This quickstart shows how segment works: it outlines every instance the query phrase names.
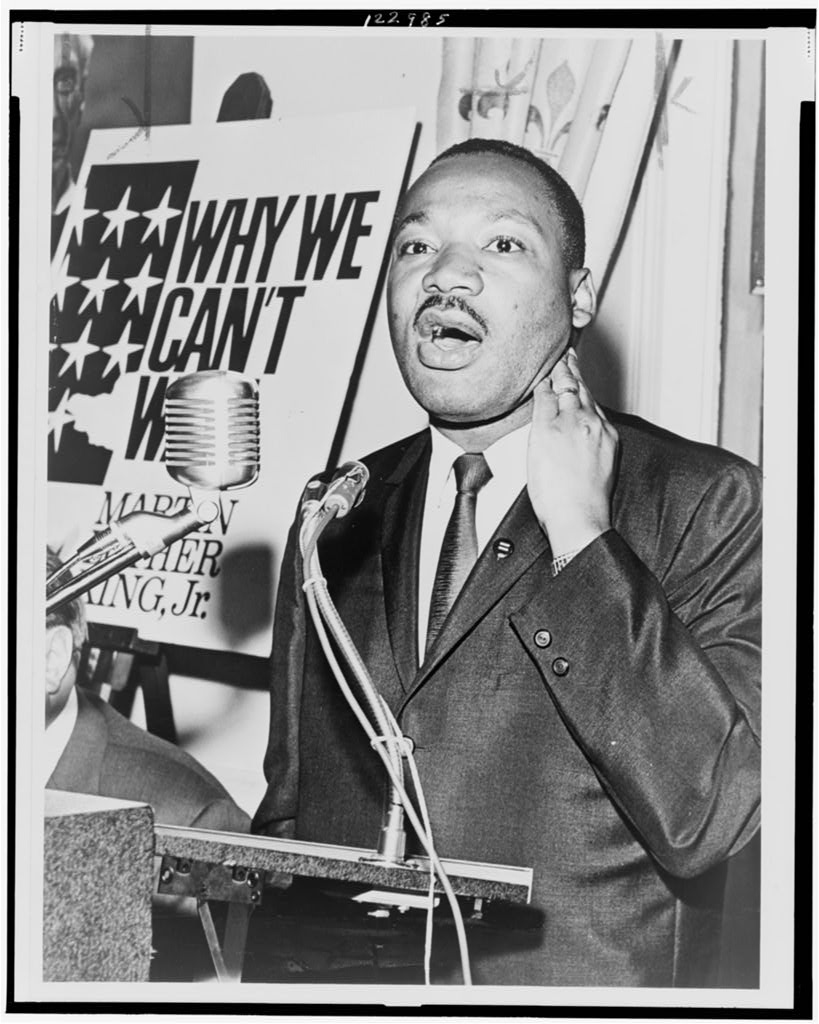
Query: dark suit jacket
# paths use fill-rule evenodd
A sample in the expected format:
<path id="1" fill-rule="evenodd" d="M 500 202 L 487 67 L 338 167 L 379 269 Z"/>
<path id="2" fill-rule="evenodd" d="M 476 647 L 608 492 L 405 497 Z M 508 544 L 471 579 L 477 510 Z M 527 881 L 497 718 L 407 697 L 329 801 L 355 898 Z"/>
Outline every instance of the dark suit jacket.
<path id="1" fill-rule="evenodd" d="M 477 981 L 524 984 L 706 985 L 715 983 L 725 859 L 755 835 L 759 822 L 760 480 L 752 466 L 716 448 L 692 444 L 631 417 L 611 416 L 620 433 L 620 460 L 613 500 L 613 528 L 589 545 L 553 580 L 550 570 L 552 553 L 524 489 L 495 533 L 515 544 L 512 554 L 502 560 L 487 545 L 423 665 L 417 666 L 417 554 L 430 448 L 428 431 L 386 448 L 366 460 L 372 475 L 363 504 L 327 530 L 319 551 L 331 594 L 377 685 L 414 742 L 438 851 L 443 856 L 533 867 L 533 903 L 543 916 L 542 931 L 494 940 L 494 948 L 473 957 Z M 268 791 L 254 819 L 254 831 L 374 847 L 384 800 L 383 771 L 331 676 L 304 608 L 300 559 L 291 536 L 282 569 L 272 656 L 270 737 L 265 762 Z"/>
<path id="2" fill-rule="evenodd" d="M 249 816 L 237 806 L 222 785 L 191 756 L 173 745 L 146 732 L 127 720 L 101 699 L 77 688 L 78 713 L 75 725 L 65 749 L 47 784 L 48 788 L 142 802 L 152 805 L 156 822 L 239 833 L 249 832 Z"/>

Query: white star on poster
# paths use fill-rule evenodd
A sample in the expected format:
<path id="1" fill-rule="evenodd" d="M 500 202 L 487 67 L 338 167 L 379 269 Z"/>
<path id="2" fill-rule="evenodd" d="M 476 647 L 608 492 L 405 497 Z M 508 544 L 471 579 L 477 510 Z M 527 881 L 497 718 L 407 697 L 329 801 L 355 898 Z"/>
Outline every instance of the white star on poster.
<path id="1" fill-rule="evenodd" d="M 63 395 L 55 410 L 49 413 L 48 418 L 48 432 L 54 434 L 54 449 L 55 453 L 59 449 L 62 430 L 65 425 L 74 421 L 75 417 L 68 410 L 68 403 L 70 399 L 70 392 L 66 391 Z"/>
<path id="2" fill-rule="evenodd" d="M 58 216 L 69 209 L 79 189 L 73 182 L 69 181 L 69 183 L 58 199 L 53 211 L 55 216 Z"/>
<path id="3" fill-rule="evenodd" d="M 98 214 L 100 210 L 85 207 L 85 201 L 87 193 L 87 189 L 83 188 L 81 189 L 77 188 L 68 214 L 67 221 L 69 225 L 69 240 L 71 231 L 75 232 L 78 245 L 82 245 L 84 225 L 86 220 Z"/>
<path id="4" fill-rule="evenodd" d="M 131 186 L 128 186 L 117 208 L 111 211 L 103 211 L 103 216 L 107 218 L 109 222 L 101 238 L 101 242 L 105 241 L 112 232 L 116 231 L 117 241 L 117 247 L 121 247 L 123 234 L 127 222 L 139 216 L 139 212 L 128 208 L 128 202 L 130 198 Z"/>
<path id="5" fill-rule="evenodd" d="M 56 274 L 53 282 L 52 297 L 56 296 L 58 309 L 62 311 L 64 300 L 66 290 L 81 279 L 68 273 L 69 261 L 67 254 Z"/>
<path id="6" fill-rule="evenodd" d="M 62 376 L 72 365 L 76 365 L 76 377 L 79 382 L 82 375 L 85 358 L 98 350 L 98 346 L 90 345 L 89 338 L 92 322 L 89 320 L 78 341 L 71 343 L 62 343 L 63 350 L 68 351 L 69 356 L 60 369 L 58 375 Z"/>
<path id="7" fill-rule="evenodd" d="M 134 352 L 141 350 L 142 345 L 130 343 L 131 322 L 129 321 L 126 325 L 119 339 L 115 345 L 105 348 L 98 346 L 99 350 L 105 354 L 107 358 L 106 366 L 102 373 L 104 379 L 113 369 L 119 369 L 121 375 L 125 373 L 129 356 Z"/>
<path id="8" fill-rule="evenodd" d="M 123 312 L 132 302 L 136 298 L 140 315 L 142 312 L 148 289 L 162 283 L 163 279 L 151 276 L 150 271 L 152 256 L 149 255 L 137 276 L 124 279 L 130 290 L 122 308 Z"/>
<path id="9" fill-rule="evenodd" d="M 181 210 L 170 207 L 171 186 L 168 186 L 158 207 L 143 212 L 143 216 L 148 219 L 149 223 L 140 241 L 145 242 L 152 233 L 157 229 L 159 236 L 160 245 L 164 245 L 165 229 L 169 220 L 181 215 Z"/>
<path id="10" fill-rule="evenodd" d="M 80 307 L 79 312 L 82 313 L 92 300 L 96 301 L 97 312 L 101 312 L 105 293 L 108 289 L 120 283 L 117 279 L 107 278 L 111 258 L 107 258 L 97 277 L 82 280 L 81 284 L 86 288 L 88 293 Z"/>

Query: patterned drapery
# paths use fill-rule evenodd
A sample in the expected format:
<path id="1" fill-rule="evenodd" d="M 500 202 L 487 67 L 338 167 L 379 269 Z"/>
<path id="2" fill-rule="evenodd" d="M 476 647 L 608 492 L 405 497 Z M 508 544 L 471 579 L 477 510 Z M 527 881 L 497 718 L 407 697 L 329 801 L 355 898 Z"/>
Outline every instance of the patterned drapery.
<path id="1" fill-rule="evenodd" d="M 652 39 L 629 40 L 619 37 L 608 39 L 560 38 L 447 38 L 443 44 L 442 74 L 438 100 L 437 148 L 439 152 L 457 142 L 476 137 L 502 139 L 525 146 L 557 169 L 573 188 L 586 209 L 588 233 L 587 261 L 598 283 L 603 278 L 626 212 L 657 97 Z M 606 160 L 597 161 L 605 140 Z"/>

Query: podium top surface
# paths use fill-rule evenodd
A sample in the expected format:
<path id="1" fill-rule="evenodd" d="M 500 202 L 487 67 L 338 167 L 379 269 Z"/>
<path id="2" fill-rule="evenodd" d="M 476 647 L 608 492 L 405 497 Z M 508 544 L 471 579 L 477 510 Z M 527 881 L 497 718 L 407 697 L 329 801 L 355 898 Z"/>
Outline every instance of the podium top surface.
<path id="1" fill-rule="evenodd" d="M 276 872 L 420 892 L 425 892 L 429 885 L 429 860 L 425 857 L 413 857 L 396 864 L 379 861 L 375 850 L 295 840 L 236 834 L 165 825 L 155 825 L 155 853 L 193 861 L 243 867 L 249 870 Z M 528 868 L 440 858 L 455 893 L 467 897 L 526 902 L 531 900 L 532 870 Z M 436 879 L 436 889 L 441 890 Z"/>

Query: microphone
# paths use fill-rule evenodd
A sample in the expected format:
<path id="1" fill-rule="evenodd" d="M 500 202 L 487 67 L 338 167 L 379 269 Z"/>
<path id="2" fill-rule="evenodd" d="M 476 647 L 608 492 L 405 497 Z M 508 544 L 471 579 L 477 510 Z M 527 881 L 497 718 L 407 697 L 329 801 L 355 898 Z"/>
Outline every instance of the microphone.
<path id="1" fill-rule="evenodd" d="M 336 471 L 323 499 L 324 506 L 336 509 L 336 518 L 342 518 L 363 500 L 365 489 L 369 479 L 369 472 L 362 462 L 351 461 L 343 464 Z"/>
<path id="2" fill-rule="evenodd" d="M 369 472 L 363 463 L 353 460 L 344 463 L 336 469 L 329 484 L 325 484 L 320 478 L 313 478 L 306 485 L 301 497 L 301 516 L 303 522 L 321 507 L 333 511 L 336 518 L 342 518 L 362 501 L 369 478 Z"/>
<path id="3" fill-rule="evenodd" d="M 165 461 L 169 474 L 176 480 L 190 487 L 213 491 L 243 488 L 253 483 L 258 478 L 260 457 L 259 401 L 257 386 L 254 381 L 237 373 L 226 371 L 207 371 L 181 377 L 167 388 L 165 402 Z"/>
<path id="4" fill-rule="evenodd" d="M 173 516 L 137 511 L 124 516 L 87 540 L 75 554 L 46 581 L 46 610 L 48 611 L 84 592 L 142 558 L 149 557 L 194 530 L 214 521 L 220 513 L 220 491 L 247 487 L 258 478 L 260 459 L 259 393 L 256 382 L 232 371 L 209 371 L 182 376 L 166 388 L 165 417 L 166 467 L 171 477 L 189 488 L 189 507 Z"/>

